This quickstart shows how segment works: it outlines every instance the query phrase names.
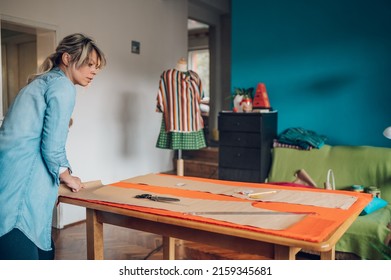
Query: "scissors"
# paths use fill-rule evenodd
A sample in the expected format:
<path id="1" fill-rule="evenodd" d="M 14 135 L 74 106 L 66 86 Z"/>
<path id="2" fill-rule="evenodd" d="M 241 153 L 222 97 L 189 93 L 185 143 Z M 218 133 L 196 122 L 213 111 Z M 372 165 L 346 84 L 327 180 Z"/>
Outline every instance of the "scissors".
<path id="1" fill-rule="evenodd" d="M 167 197 L 157 196 L 149 194 L 139 194 L 141 195 L 136 195 L 135 198 L 144 199 L 149 199 L 153 201 L 164 202 L 172 202 L 179 201 L 181 200 L 177 198 Z"/>

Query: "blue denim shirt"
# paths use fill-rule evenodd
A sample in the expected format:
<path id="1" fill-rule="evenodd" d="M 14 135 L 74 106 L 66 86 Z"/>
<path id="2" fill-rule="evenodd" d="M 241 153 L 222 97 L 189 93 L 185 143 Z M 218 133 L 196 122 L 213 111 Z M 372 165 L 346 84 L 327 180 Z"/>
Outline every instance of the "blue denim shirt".
<path id="1" fill-rule="evenodd" d="M 69 127 L 69 123 L 75 104 L 76 90 L 73 84 L 58 67 L 37 78 L 21 90 L 10 107 L 0 129 L 0 237 L 17 227 L 42 250 L 51 250 L 51 229 L 53 208 L 57 198 L 59 181 L 59 171 L 61 166 L 70 168 L 65 149 Z"/>

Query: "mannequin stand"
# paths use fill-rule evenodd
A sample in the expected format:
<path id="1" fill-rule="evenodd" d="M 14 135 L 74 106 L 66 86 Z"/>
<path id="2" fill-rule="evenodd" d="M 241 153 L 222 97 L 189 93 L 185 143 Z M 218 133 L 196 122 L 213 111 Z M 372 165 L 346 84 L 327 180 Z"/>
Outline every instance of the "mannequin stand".
<path id="1" fill-rule="evenodd" d="M 184 162 L 182 158 L 182 150 L 178 150 L 177 168 L 177 175 L 180 176 L 184 176 Z"/>

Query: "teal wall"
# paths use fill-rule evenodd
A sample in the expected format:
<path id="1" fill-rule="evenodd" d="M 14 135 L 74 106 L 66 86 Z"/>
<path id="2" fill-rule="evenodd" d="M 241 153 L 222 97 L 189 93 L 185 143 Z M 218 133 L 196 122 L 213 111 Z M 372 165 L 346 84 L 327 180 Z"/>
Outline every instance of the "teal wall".
<path id="1" fill-rule="evenodd" d="M 367 145 L 391 147 L 391 141 L 382 136 L 382 132 L 391 123 L 391 1 L 385 0 L 294 0 L 232 0 L 232 67 L 231 88 L 240 87 L 255 87 L 260 82 L 265 83 L 272 108 L 279 111 L 279 132 L 289 127 L 303 127 L 328 137 L 327 143 L 333 145 Z"/>

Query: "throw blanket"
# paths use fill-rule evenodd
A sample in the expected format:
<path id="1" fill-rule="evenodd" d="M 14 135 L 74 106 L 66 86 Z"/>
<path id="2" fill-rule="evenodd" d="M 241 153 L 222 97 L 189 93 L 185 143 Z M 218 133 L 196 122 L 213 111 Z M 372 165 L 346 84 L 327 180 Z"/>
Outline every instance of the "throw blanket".
<path id="1" fill-rule="evenodd" d="M 281 133 L 278 138 L 278 142 L 289 145 L 297 146 L 305 150 L 309 150 L 313 147 L 318 149 L 322 147 L 325 143 L 327 137 L 318 134 L 310 130 L 306 130 L 302 128 L 288 128 Z"/>

